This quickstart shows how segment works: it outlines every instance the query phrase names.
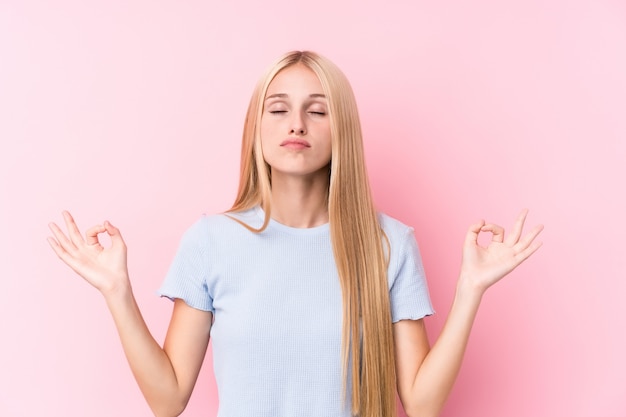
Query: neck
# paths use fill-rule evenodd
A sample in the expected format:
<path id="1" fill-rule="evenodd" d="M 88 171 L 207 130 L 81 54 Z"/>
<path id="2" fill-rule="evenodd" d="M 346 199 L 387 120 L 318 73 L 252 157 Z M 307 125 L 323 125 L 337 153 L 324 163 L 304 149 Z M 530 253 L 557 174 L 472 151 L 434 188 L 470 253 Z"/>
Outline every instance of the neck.
<path id="1" fill-rule="evenodd" d="M 298 228 L 309 228 L 319 226 L 328 222 L 328 173 L 312 177 L 299 177 L 280 175 L 272 175 L 272 188 L 271 217 L 278 222 L 287 226 Z"/>

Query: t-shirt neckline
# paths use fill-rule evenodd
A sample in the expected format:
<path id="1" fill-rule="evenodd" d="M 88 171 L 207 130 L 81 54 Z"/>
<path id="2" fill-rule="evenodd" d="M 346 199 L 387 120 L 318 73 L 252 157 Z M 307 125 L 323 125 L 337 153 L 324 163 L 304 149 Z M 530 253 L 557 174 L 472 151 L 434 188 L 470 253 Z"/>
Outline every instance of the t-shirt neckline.
<path id="1" fill-rule="evenodd" d="M 270 228 L 287 233 L 294 235 L 306 236 L 317 235 L 323 234 L 329 232 L 329 222 L 321 225 L 308 228 L 298 228 L 285 225 L 277 221 L 270 217 L 268 228 Z M 263 221 L 265 217 L 265 213 L 263 209 L 259 206 L 255 207 L 255 212 L 261 221 Z"/>

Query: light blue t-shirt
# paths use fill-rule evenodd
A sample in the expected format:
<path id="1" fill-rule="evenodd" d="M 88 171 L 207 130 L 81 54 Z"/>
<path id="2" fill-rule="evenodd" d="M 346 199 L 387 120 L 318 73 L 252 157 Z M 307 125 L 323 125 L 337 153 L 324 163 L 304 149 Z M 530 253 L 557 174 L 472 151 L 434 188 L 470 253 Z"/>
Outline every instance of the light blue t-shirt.
<path id="1" fill-rule="evenodd" d="M 214 320 L 211 331 L 215 375 L 219 394 L 219 417 L 350 417 L 350 394 L 342 404 L 341 332 L 342 326 L 342 308 L 341 289 L 331 244 L 329 224 L 305 229 L 288 227 L 272 220 L 262 233 L 251 232 L 225 214 L 201 217 L 184 235 L 178 251 L 159 293 L 166 297 L 183 299 L 189 306 L 213 313 Z M 421 260 L 411 228 L 381 213 L 380 220 L 391 246 L 388 274 L 392 322 L 407 319 L 416 320 L 433 313 Z M 264 215 L 260 207 L 240 213 L 230 215 L 257 229 L 262 224 Z"/>

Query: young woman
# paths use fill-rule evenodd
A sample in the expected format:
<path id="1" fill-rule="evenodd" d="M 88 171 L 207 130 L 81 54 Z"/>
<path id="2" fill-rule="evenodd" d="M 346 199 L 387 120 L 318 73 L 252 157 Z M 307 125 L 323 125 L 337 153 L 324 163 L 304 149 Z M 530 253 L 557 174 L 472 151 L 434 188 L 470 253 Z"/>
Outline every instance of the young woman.
<path id="1" fill-rule="evenodd" d="M 163 348 L 155 341 L 145 324 L 132 293 L 126 265 L 126 248 L 119 231 L 109 222 L 90 228 L 83 237 L 69 213 L 64 213 L 67 235 L 54 223 L 49 224 L 55 237 L 48 238 L 53 250 L 68 265 L 102 293 L 113 316 L 132 371 L 150 407 L 157 416 L 178 416 L 184 409 L 193 390 L 211 335 L 222 417 L 265 416 L 348 416 L 375 417 L 396 415 L 396 391 L 408 416 L 438 416 L 459 370 L 472 325 L 484 292 L 538 249 L 541 225 L 521 237 L 527 211 L 522 212 L 506 239 L 502 227 L 480 221 L 469 228 L 463 250 L 463 259 L 454 302 L 440 336 L 431 349 L 422 318 L 433 313 L 420 259 L 411 228 L 374 210 L 365 169 L 360 126 L 355 100 L 347 79 L 335 65 L 313 52 L 292 52 L 282 57 L 259 82 L 253 94 L 244 126 L 239 192 L 233 207 L 225 214 L 203 217 L 186 232 L 160 293 L 174 300 L 173 313 Z M 486 248 L 477 244 L 481 232 L 492 233 L 492 240 Z M 104 249 L 97 238 L 100 233 L 110 234 L 112 245 Z"/>

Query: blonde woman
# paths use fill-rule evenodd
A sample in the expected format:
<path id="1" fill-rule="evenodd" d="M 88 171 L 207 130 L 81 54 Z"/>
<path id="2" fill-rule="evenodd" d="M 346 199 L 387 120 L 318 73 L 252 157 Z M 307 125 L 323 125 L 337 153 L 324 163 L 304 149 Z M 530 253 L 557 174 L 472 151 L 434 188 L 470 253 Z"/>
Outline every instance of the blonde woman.
<path id="1" fill-rule="evenodd" d="M 163 348 L 152 337 L 135 302 L 127 272 L 126 247 L 118 229 L 108 222 L 90 228 L 83 237 L 69 213 L 64 213 L 68 236 L 53 222 L 49 242 L 58 256 L 102 293 L 111 312 L 132 371 L 152 411 L 158 416 L 174 416 L 182 413 L 190 397 L 211 336 L 218 389 L 220 417 L 269 416 L 348 416 L 375 417 L 396 415 L 396 392 L 408 416 L 438 416 L 455 381 L 474 319 L 484 292 L 538 249 L 541 225 L 521 237 L 526 211 L 522 213 L 506 238 L 502 227 L 481 221 L 469 227 L 454 302 L 438 341 L 430 348 L 422 318 L 433 313 L 419 254 L 411 228 L 374 210 L 365 169 L 360 124 L 353 94 L 345 75 L 330 61 L 312 52 L 291 52 L 277 61 L 257 85 L 249 106 L 243 134 L 240 187 L 234 206 L 224 214 L 202 217 L 186 232 L 160 293 L 174 301 L 173 313 Z M 492 242 L 485 248 L 477 244 L 479 233 L 492 233 Z M 100 233 L 110 234 L 112 245 L 104 249 L 97 238 Z"/>

